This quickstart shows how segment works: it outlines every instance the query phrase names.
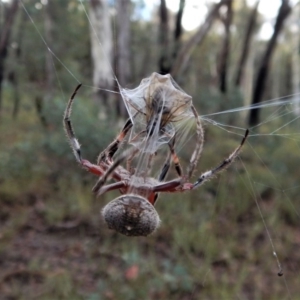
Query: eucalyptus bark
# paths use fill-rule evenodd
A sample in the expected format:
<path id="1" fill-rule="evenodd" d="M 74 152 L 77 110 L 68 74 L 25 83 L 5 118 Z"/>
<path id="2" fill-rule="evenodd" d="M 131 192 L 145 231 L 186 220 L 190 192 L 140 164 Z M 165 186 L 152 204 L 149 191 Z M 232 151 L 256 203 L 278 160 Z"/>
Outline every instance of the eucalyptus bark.
<path id="1" fill-rule="evenodd" d="M 130 40 L 131 36 L 130 31 L 130 18 L 131 0 L 118 0 L 117 3 L 117 23 L 118 27 L 117 44 L 117 55 L 116 59 L 117 69 L 117 77 L 119 82 L 121 86 L 125 86 L 129 82 L 130 78 Z M 123 102 L 118 96 L 116 108 L 118 116 L 126 117 L 127 115 L 126 109 Z"/>
<path id="2" fill-rule="evenodd" d="M 107 1 L 103 0 L 90 0 L 89 3 L 90 35 L 91 43 L 91 51 L 93 70 L 93 85 L 95 88 L 94 96 L 96 101 L 103 100 L 104 105 L 108 106 L 108 94 L 103 90 L 107 90 L 111 88 L 114 78 L 112 66 L 112 35 L 110 17 L 108 5 Z"/>

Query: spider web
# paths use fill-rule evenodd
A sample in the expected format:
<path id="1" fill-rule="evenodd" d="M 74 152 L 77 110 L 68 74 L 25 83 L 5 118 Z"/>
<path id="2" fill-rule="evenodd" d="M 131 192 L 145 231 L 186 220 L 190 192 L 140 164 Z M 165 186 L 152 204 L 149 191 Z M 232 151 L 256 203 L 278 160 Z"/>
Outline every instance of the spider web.
<path id="1" fill-rule="evenodd" d="M 285 253 L 287 249 L 281 247 L 280 237 L 277 238 L 276 225 L 272 219 L 274 214 L 273 208 L 268 207 L 267 199 L 269 194 L 277 199 L 276 206 L 284 205 L 286 209 L 294 213 L 298 223 L 300 215 L 297 198 L 300 191 L 300 186 L 298 181 L 291 182 L 284 179 L 292 172 L 297 179 L 297 164 L 299 157 L 294 152 L 289 155 L 288 148 L 300 149 L 300 116 L 299 112 L 300 100 L 299 93 L 275 99 L 271 99 L 256 105 L 239 107 L 201 115 L 200 116 L 206 132 L 221 131 L 224 141 L 233 140 L 232 151 L 247 129 L 244 125 L 239 126 L 231 125 L 231 118 L 244 118 L 253 109 L 261 109 L 261 122 L 255 126 L 250 128 L 250 134 L 243 151 L 238 160 L 231 167 L 233 171 L 230 176 L 223 175 L 209 183 L 209 188 L 217 186 L 216 194 L 208 196 L 210 202 L 198 203 L 199 219 L 203 210 L 208 209 L 213 216 L 213 222 L 219 222 L 217 213 L 213 213 L 223 192 L 220 191 L 227 188 L 227 196 L 224 200 L 230 207 L 230 193 L 235 181 L 242 182 L 244 189 L 241 195 L 241 202 L 243 197 L 252 199 L 255 205 L 269 242 L 269 248 L 267 252 L 273 259 L 273 265 L 266 267 L 276 274 L 282 275 L 289 260 Z M 116 77 L 113 77 L 122 96 L 130 116 L 134 123 L 134 129 L 130 138 L 133 145 L 140 147 L 143 140 L 148 140 L 146 136 L 135 138 L 146 126 L 144 114 L 145 103 L 143 93 L 149 82 L 149 77 L 142 81 L 140 89 L 128 90 L 120 86 Z M 154 137 L 152 147 L 144 145 L 144 149 L 150 149 L 151 153 L 162 147 L 174 136 L 174 132 L 181 132 L 177 149 L 179 153 L 188 147 L 190 142 L 195 140 L 194 125 L 187 122 L 183 124 L 179 122 L 167 128 L 167 134 L 161 139 Z M 74 74 L 71 67 L 64 62 L 53 52 L 28 12 L 26 6 L 21 0 L 21 5 L 26 12 L 39 36 L 53 57 L 54 65 L 60 64 L 70 76 L 70 80 L 76 82 L 80 81 Z M 199 277 L 202 286 L 206 286 L 210 282 L 211 268 L 204 266 Z M 206 141 L 197 172 L 205 171 L 200 166 L 205 163 L 207 149 L 212 149 L 213 141 Z M 285 297 L 290 299 L 294 296 L 290 289 L 289 284 L 292 278 L 288 275 L 283 277 L 282 281 L 286 291 Z M 219 163 L 224 156 L 218 154 L 220 149 L 213 149 L 215 159 L 211 167 Z M 187 260 L 191 259 L 180 240 L 173 241 L 182 248 Z M 265 159 L 263 147 L 267 147 L 271 153 L 269 159 Z M 248 165 L 248 158 L 254 156 L 255 166 Z M 143 164 L 145 160 L 145 156 L 140 156 L 138 164 Z M 209 236 L 204 233 L 201 239 L 209 242 Z M 188 120 L 192 120 L 192 115 L 187 111 Z M 88 88 L 90 84 L 84 82 L 84 86 Z M 243 298 L 237 293 L 238 300 Z M 269 174 L 268 178 L 264 179 L 265 174 Z M 242 271 L 235 276 L 243 275 Z M 201 193 L 200 189 L 194 193 Z M 209 133 L 205 139 L 209 139 Z M 198 236 L 201 231 L 197 230 Z M 199 224 L 204 223 L 199 220 Z M 221 246 L 226 248 L 226 244 Z M 180 206 L 181 202 L 176 204 Z M 280 280 L 273 277 L 274 280 Z"/>

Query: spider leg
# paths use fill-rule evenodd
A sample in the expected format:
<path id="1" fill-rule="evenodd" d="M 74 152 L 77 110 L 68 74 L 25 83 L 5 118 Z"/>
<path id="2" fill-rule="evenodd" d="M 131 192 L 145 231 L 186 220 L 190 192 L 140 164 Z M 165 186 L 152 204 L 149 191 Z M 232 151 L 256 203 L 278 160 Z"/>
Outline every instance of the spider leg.
<path id="1" fill-rule="evenodd" d="M 164 164 L 158 177 L 158 181 L 164 181 L 165 178 L 169 170 L 171 162 L 171 152 L 170 152 L 167 157 L 167 159 L 166 159 Z"/>
<path id="2" fill-rule="evenodd" d="M 158 177 L 158 181 L 163 182 L 169 170 L 171 162 L 171 151 L 168 155 L 166 160 L 160 173 Z M 158 198 L 159 194 L 160 193 L 156 193 L 154 196 L 153 201 L 153 205 L 154 205 Z"/>
<path id="3" fill-rule="evenodd" d="M 82 159 L 81 162 L 82 167 L 84 168 L 91 173 L 92 173 L 98 176 L 102 176 L 105 172 L 106 171 L 99 166 L 91 163 L 88 160 Z"/>
<path id="4" fill-rule="evenodd" d="M 81 86 L 81 84 L 79 84 L 74 91 L 70 98 L 68 102 L 64 113 L 64 117 L 63 121 L 64 127 L 69 143 L 77 161 L 81 164 L 82 162 L 80 147 L 80 145 L 77 139 L 76 139 L 74 131 L 72 126 L 70 116 L 71 118 L 71 112 L 74 99 L 77 93 L 77 92 Z"/>
<path id="5" fill-rule="evenodd" d="M 142 134 L 146 133 L 146 130 L 144 130 L 142 131 L 137 134 L 131 139 L 130 138 L 129 143 L 132 143 L 136 141 L 137 139 L 138 141 L 138 139 Z"/>
<path id="6" fill-rule="evenodd" d="M 175 169 L 179 177 L 183 176 L 182 175 L 182 169 L 180 164 L 179 159 L 176 153 L 174 148 L 175 142 L 175 136 L 169 144 L 168 142 L 168 145 L 170 149 L 170 151 L 158 177 L 158 181 L 162 182 L 165 178 L 166 177 L 169 170 L 171 163 L 171 161 L 172 159 L 175 165 Z M 157 201 L 159 195 L 157 192 L 154 197 L 153 204 Z"/>
<path id="7" fill-rule="evenodd" d="M 80 145 L 75 135 L 75 134 L 71 121 L 71 116 L 72 106 L 74 102 L 75 97 L 78 91 L 81 86 L 81 84 L 79 84 L 75 89 L 68 102 L 64 113 L 63 123 L 66 134 L 70 145 L 76 159 L 79 164 L 88 171 L 98 176 L 102 176 L 105 172 L 108 166 L 102 162 L 101 166 L 90 163 L 88 160 L 83 159 L 81 153 L 80 149 Z M 120 177 L 116 174 L 113 175 L 116 180 L 120 180 Z"/>
<path id="8" fill-rule="evenodd" d="M 99 191 L 105 183 L 110 175 L 114 172 L 119 165 L 129 156 L 133 153 L 136 153 L 140 150 L 135 148 L 133 150 L 127 151 L 111 164 L 110 166 L 105 172 L 98 180 L 92 190 L 94 193 L 98 193 Z"/>
<path id="9" fill-rule="evenodd" d="M 211 170 L 207 171 L 202 174 L 201 175 L 193 185 L 193 189 L 197 187 L 198 187 L 211 178 L 215 175 L 228 167 L 234 160 L 239 154 L 246 140 L 249 133 L 249 130 L 247 129 L 244 136 L 242 141 L 238 147 L 219 165 Z"/>
<path id="10" fill-rule="evenodd" d="M 191 107 L 196 121 L 197 129 L 196 128 L 197 136 L 197 143 L 194 151 L 191 157 L 190 162 L 188 169 L 186 178 L 189 179 L 192 175 L 195 168 L 197 164 L 202 151 L 203 150 L 204 134 L 203 128 L 200 119 L 196 110 L 193 105 Z M 181 176 L 182 178 L 182 170 L 179 159 L 176 153 L 174 148 L 175 142 L 175 136 L 170 143 L 168 143 L 170 149 L 171 157 L 175 165 L 175 169 L 180 178 Z M 170 155 L 166 160 L 164 165 L 159 176 L 159 181 L 163 181 L 167 174 L 170 167 Z M 156 201 L 158 197 L 158 193 L 155 197 L 155 201 Z M 189 184 L 187 189 L 191 189 Z"/>
<path id="11" fill-rule="evenodd" d="M 128 118 L 123 127 L 121 131 L 112 143 L 104 150 L 100 153 L 97 160 L 97 164 L 101 164 L 101 161 L 107 161 L 107 160 L 111 161 L 113 159 L 112 158 L 119 148 L 120 145 L 123 141 L 127 134 L 133 126 L 133 124 L 131 118 Z M 139 110 L 133 115 L 133 120 L 140 112 Z"/>
<path id="12" fill-rule="evenodd" d="M 197 140 L 196 146 L 190 160 L 189 166 L 187 172 L 187 179 L 191 179 L 190 178 L 192 175 L 200 157 L 201 153 L 203 149 L 204 137 L 204 131 L 198 114 L 194 106 L 191 106 L 196 122 L 196 126 Z"/>
<path id="13" fill-rule="evenodd" d="M 174 148 L 175 142 L 175 136 L 168 144 L 170 151 L 170 152 L 167 157 L 159 175 L 158 178 L 159 181 L 164 181 L 165 178 L 169 170 L 171 164 L 171 160 L 173 161 L 175 165 L 175 169 L 179 177 L 183 176 L 182 175 L 182 169 L 180 164 L 179 159 L 176 153 Z"/>
<path id="14" fill-rule="evenodd" d="M 196 126 L 197 142 L 193 153 L 190 159 L 190 162 L 187 170 L 187 174 L 186 178 L 189 179 L 192 175 L 197 164 L 200 156 L 203 149 L 204 137 L 204 131 L 198 114 L 194 106 L 192 105 L 191 104 L 191 109 L 196 121 Z M 174 151 L 173 152 L 174 146 L 172 150 L 170 147 L 170 149 L 172 153 L 173 162 L 174 160 L 176 170 L 179 176 L 181 176 L 182 172 L 181 168 L 179 164 L 179 160 L 175 152 Z M 172 114 L 170 114 L 168 118 L 164 121 L 164 125 L 165 125 L 172 120 L 171 119 Z M 186 104 L 182 104 L 184 105 L 178 107 L 177 109 L 181 109 Z M 177 112 L 175 110 L 173 113 Z"/>
<path id="15" fill-rule="evenodd" d="M 100 165 L 102 161 L 106 162 L 107 160 L 111 161 L 112 158 L 118 149 L 120 145 L 123 141 L 129 131 L 132 127 L 133 125 L 131 119 L 129 118 L 125 123 L 121 131 L 112 143 L 104 150 L 100 153 L 97 160 L 97 164 Z"/>
<path id="16" fill-rule="evenodd" d="M 176 179 L 166 182 L 157 185 L 153 187 L 153 191 L 154 193 L 163 192 L 169 192 L 176 191 L 176 188 L 181 185 L 182 185 L 182 178 L 176 178 Z"/>
<path id="17" fill-rule="evenodd" d="M 179 177 L 181 177 L 183 172 L 182 171 L 182 167 L 181 167 L 179 159 L 175 151 L 175 141 L 176 135 L 168 144 L 170 150 L 172 161 L 174 162 L 175 168 L 176 171 Z"/>
<path id="18" fill-rule="evenodd" d="M 99 196 L 109 191 L 115 190 L 117 189 L 121 189 L 126 187 L 126 182 L 124 181 L 118 181 L 118 182 L 102 186 L 98 191 L 97 194 L 97 196 Z"/>

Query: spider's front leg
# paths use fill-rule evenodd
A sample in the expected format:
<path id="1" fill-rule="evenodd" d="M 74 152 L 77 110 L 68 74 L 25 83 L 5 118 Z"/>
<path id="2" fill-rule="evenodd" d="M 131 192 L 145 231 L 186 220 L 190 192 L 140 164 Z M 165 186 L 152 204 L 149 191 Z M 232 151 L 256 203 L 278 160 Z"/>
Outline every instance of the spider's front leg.
<path id="1" fill-rule="evenodd" d="M 221 164 L 214 168 L 201 174 L 199 178 L 197 180 L 193 185 L 192 189 L 193 189 L 200 186 L 201 185 L 205 182 L 212 178 L 212 177 L 228 167 L 235 159 L 239 154 L 248 136 L 249 132 L 249 130 L 247 129 L 243 138 L 239 146 L 224 160 Z"/>
<path id="2" fill-rule="evenodd" d="M 187 172 L 187 179 L 190 180 L 191 176 L 192 176 L 202 152 L 203 148 L 204 138 L 204 131 L 201 122 L 200 118 L 194 106 L 191 107 L 194 117 L 196 121 L 196 134 L 197 136 L 195 148 L 190 160 L 189 166 Z"/>
<path id="3" fill-rule="evenodd" d="M 186 178 L 182 177 L 181 181 L 177 180 L 174 180 L 160 185 L 156 187 L 155 191 L 170 192 L 183 192 L 185 191 L 194 189 L 198 187 L 210 179 L 215 175 L 228 167 L 235 159 L 239 154 L 248 136 L 249 132 L 249 130 L 247 129 L 243 138 L 240 144 L 222 163 L 218 166 L 212 169 L 201 174 L 200 176 L 195 183 L 193 183 L 185 182 L 188 177 Z M 178 184 L 176 187 L 176 182 L 178 182 Z"/>
<path id="4" fill-rule="evenodd" d="M 130 149 L 127 151 L 116 160 L 113 163 L 98 180 L 92 190 L 94 193 L 101 194 L 102 192 L 101 190 L 110 175 L 113 174 L 117 167 L 129 156 L 136 154 L 139 150 L 140 149 L 135 148 L 134 149 Z"/>
<path id="5" fill-rule="evenodd" d="M 76 95 L 82 84 L 79 84 L 75 89 L 68 102 L 64 113 L 63 125 L 70 145 L 72 150 L 77 161 L 81 164 L 82 159 L 81 156 L 80 145 L 77 139 L 76 139 L 74 131 L 72 126 L 70 117 L 71 117 L 72 106 Z"/>
<path id="6" fill-rule="evenodd" d="M 128 132 L 129 132 L 133 125 L 131 119 L 129 118 L 125 123 L 121 131 L 115 139 L 105 150 L 100 153 L 97 160 L 97 164 L 99 165 L 103 162 L 107 162 L 107 161 L 111 162 L 114 155 L 117 151 L 118 150 L 121 143 L 122 143 L 126 136 Z"/>
<path id="7" fill-rule="evenodd" d="M 105 170 L 101 167 L 97 165 L 95 165 L 91 163 L 87 160 L 83 159 L 81 154 L 80 145 L 75 135 L 71 121 L 71 114 L 73 102 L 76 95 L 81 86 L 81 84 L 79 84 L 74 91 L 69 100 L 66 107 L 64 114 L 63 123 L 66 134 L 70 145 L 76 159 L 79 164 L 88 171 L 96 175 L 101 176 L 105 173 Z"/>
<path id="8" fill-rule="evenodd" d="M 87 160 L 83 159 L 81 159 L 81 163 L 80 161 L 81 166 L 89 172 L 93 174 L 98 176 L 102 176 L 105 172 L 104 169 L 103 169 L 99 166 L 91 163 Z"/>

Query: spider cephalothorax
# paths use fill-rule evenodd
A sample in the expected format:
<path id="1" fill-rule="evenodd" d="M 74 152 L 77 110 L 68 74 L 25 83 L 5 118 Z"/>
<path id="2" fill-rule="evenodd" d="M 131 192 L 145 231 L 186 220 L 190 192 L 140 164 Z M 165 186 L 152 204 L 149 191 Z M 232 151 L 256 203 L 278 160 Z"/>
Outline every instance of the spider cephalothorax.
<path id="1" fill-rule="evenodd" d="M 64 116 L 64 127 L 71 147 L 79 164 L 85 169 L 99 177 L 93 189 L 94 193 L 98 196 L 112 190 L 118 189 L 122 195 L 108 203 L 103 209 L 102 213 L 108 227 L 128 236 L 147 236 L 156 230 L 161 222 L 154 206 L 160 192 L 183 192 L 198 187 L 229 166 L 239 154 L 248 134 L 247 130 L 239 146 L 225 159 L 216 167 L 201 174 L 193 184 L 189 182 L 202 151 L 204 138 L 201 122 L 189 96 L 184 96 L 189 101 L 184 102 L 186 107 L 179 105 L 183 91 L 174 89 L 170 95 L 170 76 L 155 74 L 149 78 L 155 80 L 152 87 L 150 83 L 146 90 L 147 102 L 146 108 L 158 106 L 158 109 L 151 112 L 156 112 L 159 116 L 153 115 L 152 127 L 147 127 L 147 123 L 140 129 L 145 132 L 153 131 L 159 132 L 178 117 L 180 110 L 185 111 L 189 108 L 196 121 L 196 143 L 185 173 L 182 169 L 175 151 L 175 136 L 170 138 L 168 142 L 169 153 L 157 179 L 147 176 L 154 153 L 143 147 L 133 147 L 126 151 L 118 158 L 114 160 L 113 157 L 121 144 L 133 127 L 132 119 L 128 119 L 123 128 L 114 141 L 99 155 L 97 164 L 93 164 L 82 158 L 79 144 L 74 133 L 70 118 L 72 105 L 76 94 L 81 85 L 77 87 L 68 102 Z M 159 87 L 159 93 L 165 93 L 165 101 L 169 106 L 162 105 L 156 93 L 150 97 L 147 93 L 151 93 L 151 89 L 156 90 L 155 85 Z M 173 160 L 178 177 L 168 181 L 164 181 L 171 165 Z M 140 156 L 140 168 L 131 169 L 131 159 L 136 156 Z M 177 109 L 172 114 L 166 122 L 163 114 L 170 114 L 171 101 Z M 139 113 L 144 117 L 150 114 L 139 109 L 135 113 L 135 115 Z M 110 177 L 114 179 L 115 183 L 105 184 Z M 121 165 L 127 160 L 127 169 Z M 180 114 L 180 119 L 184 118 L 184 114 Z M 163 128 L 160 120 L 164 119 Z M 151 143 L 146 141 L 145 146 Z M 158 102 L 152 104 L 152 100 Z M 152 133 L 151 139 L 155 138 Z"/>

